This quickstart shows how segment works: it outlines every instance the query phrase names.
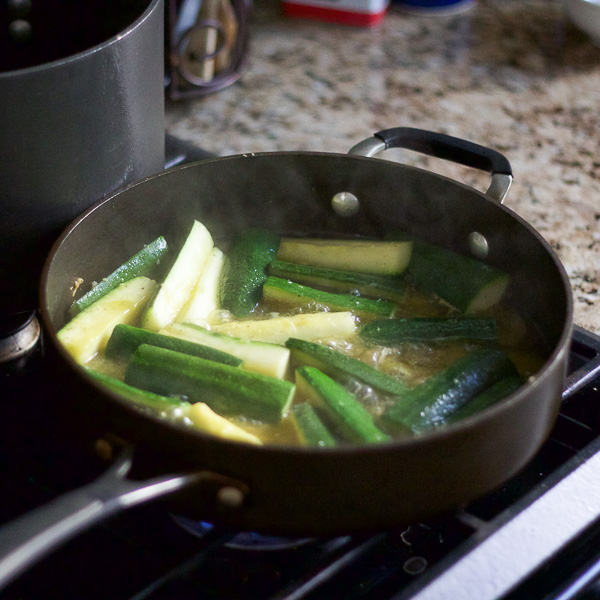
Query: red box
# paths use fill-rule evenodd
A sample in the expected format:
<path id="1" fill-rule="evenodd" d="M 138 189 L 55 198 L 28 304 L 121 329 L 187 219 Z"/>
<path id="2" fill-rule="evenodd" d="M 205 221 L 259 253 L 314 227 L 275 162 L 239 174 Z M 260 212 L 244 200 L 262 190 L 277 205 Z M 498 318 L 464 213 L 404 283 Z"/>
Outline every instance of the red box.
<path id="1" fill-rule="evenodd" d="M 316 19 L 329 22 L 355 26 L 373 26 L 381 22 L 389 4 L 389 0 L 282 0 L 282 6 L 283 12 L 286 16 L 303 18 Z"/>

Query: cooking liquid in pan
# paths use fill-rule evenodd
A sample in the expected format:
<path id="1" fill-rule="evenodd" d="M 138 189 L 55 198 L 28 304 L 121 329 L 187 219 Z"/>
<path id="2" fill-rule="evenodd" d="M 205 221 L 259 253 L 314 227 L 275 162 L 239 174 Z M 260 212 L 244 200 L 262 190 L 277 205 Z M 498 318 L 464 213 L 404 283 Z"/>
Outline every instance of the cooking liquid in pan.
<path id="1" fill-rule="evenodd" d="M 367 344 L 355 333 L 346 338 L 322 338 L 314 341 L 328 346 L 360 360 L 387 374 L 400 379 L 412 387 L 421 383 L 433 374 L 441 370 L 468 353 L 489 343 L 484 341 L 471 341 L 457 340 L 428 343 L 409 342 L 395 347 Z M 499 336 L 498 345 L 508 354 L 524 381 L 542 366 L 544 359 L 537 343 L 537 337 L 522 316 L 506 303 L 501 302 L 477 316 L 493 317 L 497 322 Z M 260 439 L 264 444 L 301 445 L 290 410 L 276 426 L 241 417 L 227 417 L 234 423 Z M 456 316 L 459 312 L 440 299 L 424 293 L 409 284 L 407 293 L 397 306 L 394 317 L 433 317 Z M 393 401 L 391 397 L 357 381 L 343 381 L 345 385 L 374 417 L 375 421 Z M 258 305 L 251 319 L 267 319 L 271 316 L 284 316 L 328 310 L 318 304 L 309 309 L 266 302 L 262 300 Z M 110 359 L 99 353 L 86 366 L 116 378 L 123 379 L 127 363 Z M 164 412 L 154 411 L 158 416 L 189 426 L 189 421 L 177 411 Z M 208 323 L 212 326 L 226 322 L 232 318 L 227 312 L 217 310 L 212 313 Z M 354 315 L 357 326 L 370 320 Z M 337 291 L 323 286 L 324 291 Z M 139 320 L 131 325 L 140 326 Z M 292 382 L 294 372 L 290 369 Z M 219 244 L 223 249 L 228 246 Z"/>

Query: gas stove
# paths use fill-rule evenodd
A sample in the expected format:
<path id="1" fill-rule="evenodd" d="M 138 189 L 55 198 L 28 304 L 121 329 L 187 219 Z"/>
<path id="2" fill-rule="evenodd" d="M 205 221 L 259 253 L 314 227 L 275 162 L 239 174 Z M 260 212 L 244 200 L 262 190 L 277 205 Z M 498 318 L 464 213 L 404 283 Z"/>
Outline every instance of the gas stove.
<path id="1" fill-rule="evenodd" d="M 178 599 L 182 598 L 291 600 L 308 599 L 470 600 L 501 599 L 587 599 L 600 597 L 600 445 L 600 337 L 575 326 L 561 412 L 548 441 L 524 470 L 498 489 L 458 511 L 428 522 L 376 533 L 325 538 L 288 538 L 264 536 L 253 532 L 226 531 L 170 512 L 161 502 L 135 508 L 91 529 L 58 549 L 0 592 L 0 598 L 123 599 Z M 36 314 L 24 315 L 22 327 L 10 323 L 10 347 L 18 347 L 15 357 L 0 363 L 0 399 L 3 415 L 0 424 L 0 523 L 6 523 L 101 475 L 109 465 L 95 441 L 65 426 L 54 400 L 68 391 L 57 386 L 47 364 L 44 335 L 36 327 Z M 208 156 L 203 151 L 168 138 L 169 166 Z M 28 334 L 20 338 L 17 333 L 26 327 Z"/>
<path id="2" fill-rule="evenodd" d="M 600 538 L 600 501 L 596 492 L 600 483 L 600 415 L 596 408 L 600 398 L 600 338 L 576 327 L 571 350 L 571 370 L 560 415 L 549 440 L 527 467 L 503 486 L 454 514 L 436 520 L 369 535 L 350 535 L 324 539 L 268 537 L 249 532 L 220 531 L 208 524 L 172 514 L 159 504 L 138 507 L 95 528 L 61 547 L 4 590 L 2 598 L 170 599 L 181 598 L 247 599 L 387 598 L 392 599 L 491 598 L 593 598 L 580 594 L 580 587 L 594 584 L 599 568 L 596 552 Z M 6 522 L 101 474 L 106 467 L 105 460 L 91 449 L 92 442 L 66 431 L 52 404 L 60 390 L 52 388 L 52 375 L 45 371 L 43 336 L 28 354 L 2 365 L 0 383 L 4 416 L 0 423 L 0 521 Z"/>

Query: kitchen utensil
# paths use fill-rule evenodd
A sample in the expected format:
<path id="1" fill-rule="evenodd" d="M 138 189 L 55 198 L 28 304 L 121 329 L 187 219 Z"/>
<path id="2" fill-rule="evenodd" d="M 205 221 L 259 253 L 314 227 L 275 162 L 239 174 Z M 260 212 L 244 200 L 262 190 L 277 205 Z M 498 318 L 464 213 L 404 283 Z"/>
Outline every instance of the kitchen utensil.
<path id="1" fill-rule="evenodd" d="M 57 370 L 62 368 L 71 401 L 65 397 L 65 414 L 74 424 L 135 443 L 138 477 L 175 472 L 197 473 L 190 493 L 177 504 L 180 510 L 223 526 L 281 534 L 320 535 L 391 527 L 416 521 L 454 509 L 501 484 L 526 464 L 549 434 L 560 404 L 572 327 L 572 304 L 568 280 L 558 259 L 540 235 L 514 213 L 499 203 L 512 179 L 508 161 L 496 152 L 440 134 L 402 128 L 383 131 L 355 147 L 349 155 L 303 152 L 253 154 L 214 159 L 179 167 L 139 182 L 101 202 L 77 219 L 55 244 L 45 268 L 41 286 L 43 323 L 56 350 Z M 424 435 L 383 444 L 328 449 L 246 445 L 212 437 L 141 414 L 118 397 L 97 386 L 58 344 L 56 336 L 72 300 L 69 288 L 74 278 L 97 279 L 142 245 L 160 234 L 181 244 L 191 218 L 202 220 L 218 242 L 245 228 L 258 225 L 286 233 L 305 235 L 359 234 L 380 237 L 398 228 L 463 253 L 475 253 L 511 274 L 510 301 L 534 323 L 545 344 L 545 365 L 522 388 L 495 406 L 454 425 Z M 414 149 L 492 172 L 492 184 L 487 194 L 423 170 L 365 156 L 394 146 Z M 110 485 L 99 486 L 108 515 L 145 493 L 146 483 L 128 481 L 126 494 Z M 338 215 L 330 200 L 341 191 L 351 192 L 359 201 L 359 211 L 351 216 Z M 91 520 L 83 518 L 68 532 L 72 535 L 102 516 L 96 513 Z"/>
<path id="2" fill-rule="evenodd" d="M 167 73 L 167 95 L 174 100 L 212 93 L 231 85 L 240 78 L 245 64 L 249 43 L 249 34 L 248 23 L 252 7 L 252 0 L 185 0 L 179 8 L 175 0 L 168 2 L 168 21 L 167 40 L 168 50 Z"/>

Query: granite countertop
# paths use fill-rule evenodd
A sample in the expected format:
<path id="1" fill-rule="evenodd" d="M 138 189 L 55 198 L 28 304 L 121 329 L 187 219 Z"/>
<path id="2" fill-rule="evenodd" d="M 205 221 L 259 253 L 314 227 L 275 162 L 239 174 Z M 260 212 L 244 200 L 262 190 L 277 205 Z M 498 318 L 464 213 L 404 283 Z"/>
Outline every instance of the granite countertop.
<path id="1" fill-rule="evenodd" d="M 441 17 L 408 15 L 392 4 L 380 27 L 365 29 L 283 17 L 276 0 L 256 0 L 252 17 L 250 50 L 243 76 L 237 83 L 210 96 L 167 103 L 167 131 L 219 155 L 278 150 L 303 150 L 344 152 L 376 131 L 395 126 L 410 126 L 438 131 L 486 145 L 503 153 L 511 162 L 515 179 L 505 204 L 533 225 L 558 253 L 572 283 L 575 323 L 600 334 L 600 50 L 567 20 L 559 0 L 480 0 L 474 8 L 460 15 Z M 485 174 L 406 151 L 393 150 L 383 157 L 431 169 L 485 190 L 489 177 Z"/>

